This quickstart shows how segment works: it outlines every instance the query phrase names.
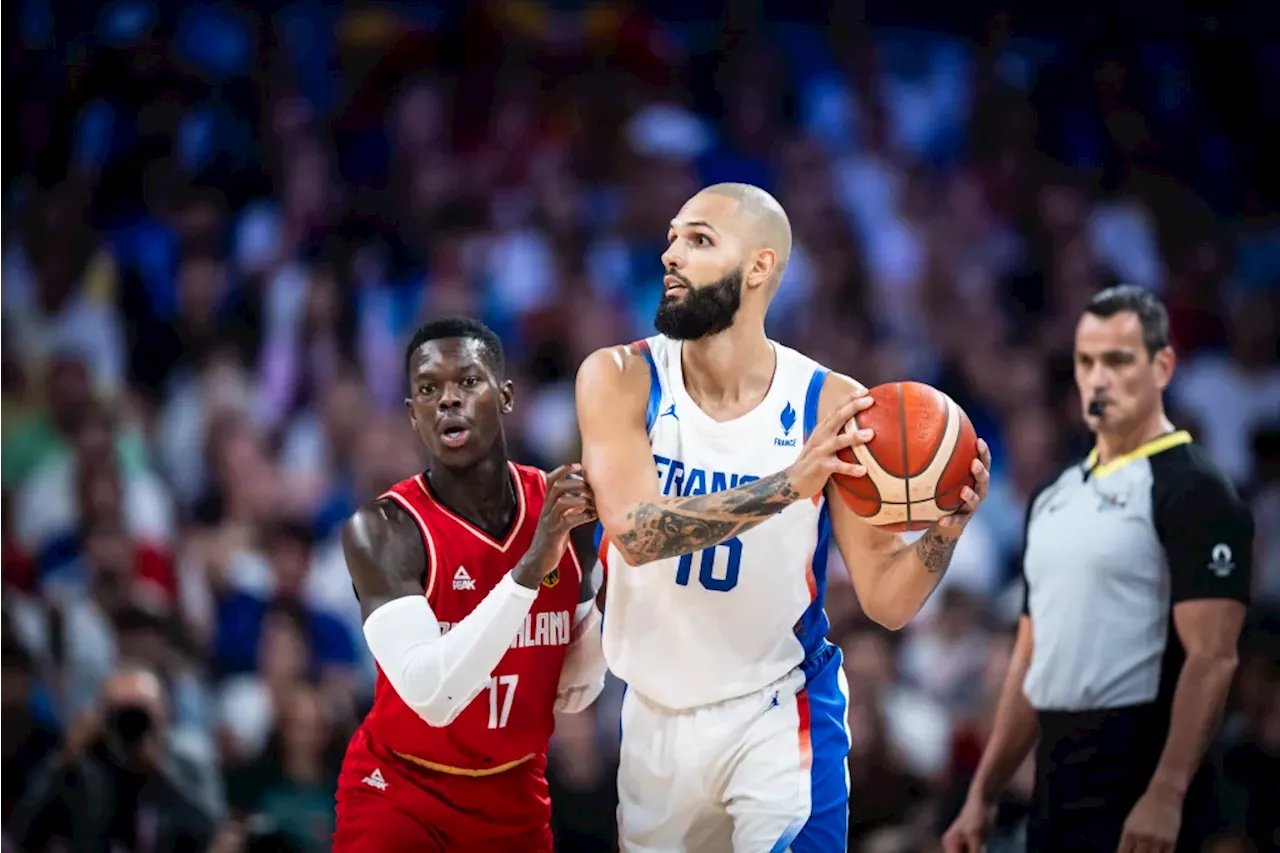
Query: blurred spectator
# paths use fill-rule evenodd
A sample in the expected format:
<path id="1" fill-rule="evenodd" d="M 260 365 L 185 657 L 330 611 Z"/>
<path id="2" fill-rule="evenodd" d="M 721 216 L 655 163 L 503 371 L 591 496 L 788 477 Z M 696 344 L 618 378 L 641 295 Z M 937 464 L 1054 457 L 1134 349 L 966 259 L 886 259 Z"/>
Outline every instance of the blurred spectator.
<path id="1" fill-rule="evenodd" d="M 4 306 L 3 311 L 5 332 L 17 339 L 13 351 L 28 375 L 39 376 L 44 370 L 50 353 L 72 349 L 84 358 L 97 391 L 111 395 L 123 390 L 127 366 L 124 333 L 115 305 L 117 278 L 113 255 L 94 233 L 86 212 L 85 196 L 70 185 L 40 199 L 20 241 L 11 245 L 3 254 Z"/>
<path id="2" fill-rule="evenodd" d="M 1280 666 L 1277 661 L 1274 637 L 1270 636 L 1255 646 L 1242 662 L 1240 677 L 1241 706 L 1237 728 L 1228 745 L 1223 760 L 1223 773 L 1233 786 L 1243 811 L 1243 830 L 1259 850 L 1273 849 L 1280 836 L 1280 817 L 1275 808 L 1276 791 L 1280 789 Z"/>
<path id="3" fill-rule="evenodd" d="M 5 428 L 5 487 L 9 488 L 27 480 L 43 469 L 48 469 L 75 452 L 83 428 L 96 417 L 101 419 L 105 408 L 95 404 L 88 361 L 73 350 L 51 352 L 44 371 L 45 383 L 42 400 L 26 400 L 44 405 L 24 411 L 24 398 L 21 394 L 11 400 L 19 409 L 15 426 Z M 130 470 L 137 470 L 145 464 L 145 446 L 136 431 L 124 430 L 116 437 L 117 451 Z M 8 364 L 18 367 L 16 358 Z"/>
<path id="4" fill-rule="evenodd" d="M 305 640 L 318 673 L 336 674 L 348 671 L 356 662 L 355 641 L 344 624 L 330 613 L 310 607 L 302 599 L 304 581 L 310 568 L 312 538 L 308 529 L 297 524 L 279 523 L 266 533 L 262 556 L 249 551 L 241 552 L 229 567 L 224 587 L 220 592 L 217 613 L 216 667 L 225 675 L 252 670 L 258 663 L 258 649 L 262 641 L 265 621 L 273 611 L 292 611 L 303 628 Z"/>
<path id="5" fill-rule="evenodd" d="M 148 670 L 127 667 L 115 674 L 105 687 L 99 712 L 80 719 L 59 751 L 35 772 L 26 795 L 10 816 L 6 830 L 23 849 L 44 850 L 53 839 L 64 839 L 73 849 L 111 851 L 118 845 L 130 850 L 204 851 L 212 838 L 217 815 L 210 805 L 191 798 L 193 780 L 183 765 L 167 752 L 165 698 L 159 679 Z"/>
<path id="6" fill-rule="evenodd" d="M 980 676 L 986 668 L 990 653 L 988 636 L 980 617 L 981 600 L 957 588 L 949 587 L 936 593 L 941 603 L 932 619 L 922 620 L 906 638 L 899 653 L 899 669 L 904 679 L 947 708 L 953 716 L 962 717 L 973 707 L 979 697 L 982 684 Z"/>
<path id="7" fill-rule="evenodd" d="M 882 827 L 896 827 L 913 823 L 926 801 L 927 782 L 909 771 L 893 750 L 885 731 L 884 714 L 872 689 L 851 687 L 849 706 L 849 725 L 852 744 L 849 762 L 850 784 L 850 846 L 858 850 L 866 838 Z"/>
<path id="8" fill-rule="evenodd" d="M 5 634 L 3 655 L 0 659 L 0 709 L 0 723 L 3 727 L 3 778 L 4 792 L 0 812 L 7 826 L 14 808 L 27 792 L 37 769 L 45 762 L 46 757 L 57 749 L 60 741 L 60 732 L 36 712 L 34 690 L 37 677 L 36 663 L 15 637 Z"/>
<path id="9" fill-rule="evenodd" d="M 952 744 L 949 788 L 943 798 L 938 833 L 944 831 L 948 821 L 961 806 L 993 728 L 997 705 L 1014 645 L 1014 634 L 1006 632 L 994 635 L 988 641 L 990 655 L 981 674 L 975 679 L 980 693 L 978 700 L 960 719 Z M 1029 756 L 1015 773 L 998 807 L 993 834 L 988 845 L 992 852 L 1022 849 L 1025 845 L 1025 822 L 1030 812 L 1034 782 L 1034 758 Z"/>
<path id="10" fill-rule="evenodd" d="M 233 809 L 252 816 L 259 830 L 266 829 L 294 843 L 297 849 L 308 851 L 327 851 L 334 827 L 333 803 L 337 774 L 346 744 L 327 717 L 320 693 L 300 682 L 287 696 L 287 703 L 260 759 L 229 773 L 229 790 L 233 792 Z"/>
<path id="11" fill-rule="evenodd" d="M 1256 600 L 1273 609 L 1280 605 L 1280 422 L 1254 433 L 1253 447 L 1254 471 L 1255 475 L 1252 491 L 1252 506 L 1257 533 L 1257 549 L 1255 590 Z"/>
<path id="12" fill-rule="evenodd" d="M 103 517 L 118 516 L 124 528 L 137 539 L 163 547 L 172 539 L 174 522 L 174 510 L 163 482 L 142 465 L 123 457 L 113 415 L 102 404 L 84 403 L 74 438 L 74 453 L 50 459 L 33 474 L 18 494 L 16 526 L 17 542 L 35 559 L 39 575 L 55 570 L 74 549 L 76 526 Z"/>
<path id="13" fill-rule="evenodd" d="M 1177 404 L 1195 417 L 1202 428 L 1202 438 L 1218 463 L 1237 484 L 1248 485 L 1253 477 L 1250 436 L 1258 426 L 1280 420 L 1280 314 L 1277 310 L 1275 293 L 1265 292 L 1242 297 L 1235 311 L 1231 347 L 1229 353 L 1200 355 L 1179 372 L 1180 380 L 1175 387 Z"/>

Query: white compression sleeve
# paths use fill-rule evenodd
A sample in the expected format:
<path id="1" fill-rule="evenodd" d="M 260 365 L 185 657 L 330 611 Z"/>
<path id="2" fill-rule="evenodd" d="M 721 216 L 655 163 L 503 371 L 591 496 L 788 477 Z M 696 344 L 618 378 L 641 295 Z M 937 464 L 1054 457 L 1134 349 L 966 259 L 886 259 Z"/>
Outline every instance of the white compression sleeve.
<path id="1" fill-rule="evenodd" d="M 371 652 L 387 678 L 402 699 L 429 724 L 436 727 L 448 725 L 484 687 L 520 629 L 538 592 L 519 585 L 507 574 L 471 613 L 442 635 L 439 623 L 425 596 L 413 595 L 393 600 L 377 608 L 365 621 L 364 633 Z"/>
<path id="2" fill-rule="evenodd" d="M 571 644 L 567 650 L 561 673 L 557 694 L 555 710 L 569 713 L 577 713 L 589 707 L 603 690 L 607 668 L 603 653 L 600 625 L 600 614 L 594 600 L 579 603 L 576 613 Z"/>

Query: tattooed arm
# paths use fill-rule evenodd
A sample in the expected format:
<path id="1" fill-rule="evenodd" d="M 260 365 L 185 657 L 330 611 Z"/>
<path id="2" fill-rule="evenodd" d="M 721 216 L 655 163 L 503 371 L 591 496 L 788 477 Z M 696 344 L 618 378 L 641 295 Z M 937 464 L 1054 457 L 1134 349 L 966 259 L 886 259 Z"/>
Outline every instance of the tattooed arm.
<path id="1" fill-rule="evenodd" d="M 645 421 L 651 383 L 647 361 L 632 345 L 600 350 L 588 357 L 578 371 L 576 392 L 584 471 L 593 491 L 601 524 L 628 563 L 638 565 L 712 547 L 757 525 L 795 502 L 820 492 L 833 470 L 857 475 L 853 466 L 836 459 L 835 450 L 853 444 L 854 436 L 839 436 L 833 424 L 845 424 L 856 410 L 854 400 L 833 400 L 830 423 L 819 427 L 797 463 L 791 468 L 732 489 L 705 495 L 665 498 L 660 491 Z"/>
<path id="2" fill-rule="evenodd" d="M 900 535 L 868 524 L 856 515 L 834 491 L 834 486 L 828 486 L 827 502 L 831 518 L 834 541 L 848 570 L 862 607 L 868 618 L 892 630 L 899 630 L 919 611 L 944 576 L 965 523 L 985 493 L 987 477 L 985 471 L 979 478 L 979 494 L 973 494 L 962 512 L 932 526 L 917 541 L 907 544 Z M 828 375 L 819 402 L 820 413 L 861 386 L 849 378 L 832 373 Z M 980 444 L 986 461 L 985 444 Z"/>

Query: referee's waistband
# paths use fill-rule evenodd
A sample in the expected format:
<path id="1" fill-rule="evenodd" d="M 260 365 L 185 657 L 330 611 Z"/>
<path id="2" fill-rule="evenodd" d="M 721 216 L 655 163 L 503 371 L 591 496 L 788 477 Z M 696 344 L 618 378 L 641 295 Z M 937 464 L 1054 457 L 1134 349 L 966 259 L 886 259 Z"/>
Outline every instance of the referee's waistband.
<path id="1" fill-rule="evenodd" d="M 1037 710 L 1042 741 L 1049 742 L 1068 740 L 1081 741 L 1097 737 L 1105 738 L 1113 742 L 1127 740 L 1146 741 L 1152 737 L 1162 738 L 1164 728 L 1167 724 L 1167 708 L 1155 702 L 1098 709 L 1076 710 Z"/>

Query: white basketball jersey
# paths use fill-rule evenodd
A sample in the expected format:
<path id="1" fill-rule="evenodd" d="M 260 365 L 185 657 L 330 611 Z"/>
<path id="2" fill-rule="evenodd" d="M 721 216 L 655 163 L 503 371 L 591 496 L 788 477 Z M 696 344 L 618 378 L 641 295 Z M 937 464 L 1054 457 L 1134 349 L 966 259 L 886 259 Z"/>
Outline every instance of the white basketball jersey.
<path id="1" fill-rule="evenodd" d="M 755 527 L 710 549 L 634 567 L 627 565 L 601 529 L 597 531 L 599 553 L 605 568 L 608 587 L 603 628 L 603 649 L 611 672 L 646 698 L 668 708 L 681 710 L 746 695 L 777 681 L 823 645 L 828 626 L 823 607 L 830 524 L 823 496 L 798 502 Z M 657 336 L 635 344 L 649 361 L 651 386 L 646 419 L 660 487 L 663 496 L 688 496 L 722 491 L 778 472 L 794 462 L 816 423 L 819 397 L 827 371 L 800 353 L 775 343 L 777 368 L 766 398 L 750 412 L 730 422 L 715 422 L 690 399 L 683 380 L 680 342 Z"/>

